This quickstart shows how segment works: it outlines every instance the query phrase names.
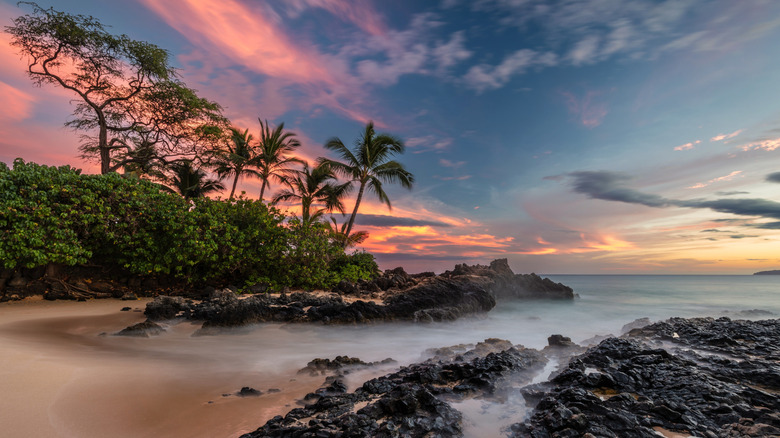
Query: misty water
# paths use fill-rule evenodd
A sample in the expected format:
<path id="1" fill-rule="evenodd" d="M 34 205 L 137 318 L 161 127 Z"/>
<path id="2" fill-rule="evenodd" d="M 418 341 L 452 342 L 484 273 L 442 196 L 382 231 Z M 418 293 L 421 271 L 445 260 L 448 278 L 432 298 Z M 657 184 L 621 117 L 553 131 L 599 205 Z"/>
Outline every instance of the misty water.
<path id="1" fill-rule="evenodd" d="M 346 355 L 373 362 L 392 357 L 398 364 L 348 375 L 351 390 L 365 380 L 426 358 L 426 349 L 500 338 L 532 348 L 544 348 L 549 334 L 563 334 L 577 343 L 597 335 L 620 334 L 621 326 L 643 316 L 655 321 L 671 317 L 728 316 L 734 319 L 760 319 L 780 316 L 780 276 L 549 276 L 554 280 L 571 286 L 580 297 L 573 301 L 526 301 L 502 302 L 486 316 L 432 324 L 386 323 L 356 326 L 341 326 L 264 324 L 230 335 L 191 337 L 197 326 L 188 322 L 172 324 L 164 335 L 147 339 L 99 336 L 103 332 L 112 333 L 144 317 L 140 312 L 118 312 L 125 303 L 111 302 L 52 304 L 41 310 L 34 307 L 0 307 L 0 388 L 5 394 L 0 405 L 0 422 L 17 436 L 113 437 L 168 436 L 234 436 L 253 430 L 272 417 L 296 407 L 296 400 L 320 385 L 324 378 L 295 374 L 313 358 Z M 527 412 L 520 394 L 509 394 L 501 404 L 472 400 L 454 405 L 463 412 L 466 431 L 470 436 L 500 436 L 503 427 L 523 419 Z M 256 398 L 240 398 L 233 394 L 243 386 L 255 387 L 266 394 Z M 556 364 L 551 362 L 537 381 L 546 379 Z"/>

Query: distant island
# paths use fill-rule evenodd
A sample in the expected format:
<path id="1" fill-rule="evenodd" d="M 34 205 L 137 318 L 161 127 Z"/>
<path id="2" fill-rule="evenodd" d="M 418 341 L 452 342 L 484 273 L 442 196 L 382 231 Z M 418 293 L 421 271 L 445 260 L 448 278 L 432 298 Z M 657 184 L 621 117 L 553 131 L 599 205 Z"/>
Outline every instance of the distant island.
<path id="1" fill-rule="evenodd" d="M 754 273 L 753 275 L 780 275 L 780 270 L 771 270 L 767 271 L 762 271 Z"/>

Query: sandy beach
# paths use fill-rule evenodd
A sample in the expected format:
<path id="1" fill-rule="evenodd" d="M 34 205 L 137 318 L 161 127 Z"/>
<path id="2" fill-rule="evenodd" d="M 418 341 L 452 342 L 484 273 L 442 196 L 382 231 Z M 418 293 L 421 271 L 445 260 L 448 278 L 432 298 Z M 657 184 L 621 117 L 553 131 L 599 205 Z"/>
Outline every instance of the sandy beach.
<path id="1" fill-rule="evenodd" d="M 322 378 L 295 374 L 295 369 L 261 370 L 247 363 L 235 362 L 229 352 L 221 358 L 217 339 L 211 338 L 193 338 L 189 336 L 196 327 L 185 323 L 172 328 L 167 337 L 140 339 L 99 335 L 104 332 L 113 333 L 129 325 L 143 320 L 143 300 L 130 302 L 114 300 L 75 302 L 26 301 L 0 304 L 0 386 L 4 395 L 0 400 L 0 421 L 7 436 L 88 437 L 192 437 L 235 436 L 254 429 L 271 417 L 288 411 L 295 401 L 321 384 Z M 238 397 L 234 393 L 244 386 L 250 386 L 264 392 L 260 397 Z M 124 306 L 131 306 L 135 311 L 120 312 Z M 273 394 L 266 391 L 272 388 L 281 390 Z"/>

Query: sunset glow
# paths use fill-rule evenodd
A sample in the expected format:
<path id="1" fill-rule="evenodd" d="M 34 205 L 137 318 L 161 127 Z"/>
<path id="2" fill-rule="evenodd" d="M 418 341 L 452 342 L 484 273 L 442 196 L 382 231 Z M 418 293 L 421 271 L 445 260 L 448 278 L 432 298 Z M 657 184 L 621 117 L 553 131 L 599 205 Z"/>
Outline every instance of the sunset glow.
<path id="1" fill-rule="evenodd" d="M 266 1 L 234 0 L 134 0 L 117 4 L 88 0 L 45 0 L 40 6 L 96 17 L 112 31 L 167 48 L 184 81 L 202 95 L 221 104 L 234 125 L 258 136 L 258 117 L 296 132 L 302 145 L 296 154 L 310 163 L 330 154 L 321 146 L 334 135 L 351 146 L 367 121 L 405 141 L 407 152 L 396 157 L 417 177 L 412 192 L 387 183 L 392 210 L 367 192 L 354 227 L 370 235 L 360 247 L 375 254 L 383 269 L 402 265 L 410 271 L 443 271 L 458 263 L 485 263 L 505 257 L 516 272 L 567 273 L 743 273 L 780 268 L 780 182 L 768 176 L 780 170 L 780 59 L 774 55 L 780 36 L 780 2 L 639 1 L 621 11 L 594 0 L 561 3 L 489 1 L 396 2 L 329 0 Z M 79 135 L 62 126 L 72 117 L 74 95 L 56 86 L 35 87 L 26 74 L 26 62 L 11 45 L 8 33 L 0 33 L 0 160 L 9 164 L 16 158 L 52 165 L 70 164 L 91 173 L 99 167 L 78 157 Z M 30 8 L 11 0 L 0 0 L 0 20 L 5 27 Z M 237 188 L 253 199 L 260 194 L 260 181 L 244 177 Z M 345 201 L 346 215 L 332 214 L 340 224 L 348 221 L 357 195 L 355 190 Z M 300 206 L 282 203 L 279 208 L 298 215 Z"/>

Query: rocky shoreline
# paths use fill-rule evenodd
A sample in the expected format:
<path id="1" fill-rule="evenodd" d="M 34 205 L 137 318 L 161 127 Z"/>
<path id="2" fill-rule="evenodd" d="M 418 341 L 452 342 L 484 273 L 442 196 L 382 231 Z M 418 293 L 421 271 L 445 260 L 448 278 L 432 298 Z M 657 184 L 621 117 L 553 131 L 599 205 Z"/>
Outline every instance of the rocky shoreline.
<path id="1" fill-rule="evenodd" d="M 632 330 L 621 338 L 611 337 L 586 350 L 559 335 L 549 337 L 550 346 L 540 351 L 492 338 L 471 347 L 458 346 L 430 351 L 428 360 L 401 368 L 396 372 L 367 381 L 350 393 L 342 380 L 352 365 L 371 366 L 351 357 L 329 362 L 321 359 L 312 363 L 325 365 L 315 369 L 328 374 L 321 388 L 302 399 L 301 406 L 273 419 L 242 438 L 279 437 L 464 437 L 463 415 L 456 407 L 460 401 L 477 399 L 484 402 L 505 403 L 510 393 L 520 393 L 531 413 L 504 428 L 504 437 L 656 437 L 661 436 L 742 437 L 780 437 L 780 320 L 750 321 L 706 318 L 690 319 L 675 318 Z M 547 362 L 554 359 L 562 364 L 549 382 L 531 384 Z"/>
<path id="2" fill-rule="evenodd" d="M 497 299 L 573 299 L 575 295 L 571 288 L 533 274 L 513 274 L 505 259 L 493 261 L 489 266 L 479 265 L 474 266 L 460 265 L 438 276 L 430 274 L 410 275 L 400 268 L 389 270 L 370 282 L 340 283 L 332 294 L 299 292 L 275 294 L 261 293 L 240 297 L 232 289 L 210 290 L 206 299 L 194 300 L 179 296 L 161 296 L 147 304 L 145 312 L 147 321 L 128 328 L 116 334 L 131 336 L 146 336 L 162 333 L 163 327 L 159 324 L 173 320 L 203 321 L 202 327 L 196 335 L 218 334 L 225 329 L 238 328 L 265 322 L 296 323 L 349 324 L 395 321 L 429 322 L 452 321 L 464 316 L 484 314 L 494 308 Z"/>
<path id="3" fill-rule="evenodd" d="M 351 301 L 358 299 L 369 301 L 386 300 L 392 296 L 409 292 L 414 305 L 421 304 L 421 295 L 443 293 L 453 305 L 441 304 L 457 313 L 461 300 L 469 300 L 456 293 L 459 288 L 470 291 L 470 295 L 484 302 L 478 305 L 481 311 L 491 308 L 487 294 L 495 299 L 516 298 L 572 299 L 575 295 L 571 288 L 534 274 L 514 274 L 509 267 L 506 259 L 498 259 L 487 265 L 456 265 L 454 269 L 439 275 L 429 272 L 409 275 L 400 267 L 382 272 L 375 279 L 353 283 L 343 280 L 330 291 Z M 103 269 L 97 266 L 78 266 L 74 267 L 50 266 L 14 271 L 0 268 L 0 301 L 15 301 L 31 296 L 40 296 L 48 300 L 80 300 L 110 298 L 134 300 L 138 297 L 178 296 L 194 300 L 207 300 L 213 298 L 215 291 L 227 289 L 235 293 L 256 294 L 282 293 L 289 294 L 288 288 L 273 290 L 266 284 L 256 284 L 240 288 L 232 285 L 189 285 L 180 280 L 160 277 L 138 277 Z M 431 320 L 448 319 L 448 315 L 430 315 Z M 403 306 L 403 298 L 396 298 L 395 306 Z"/>

